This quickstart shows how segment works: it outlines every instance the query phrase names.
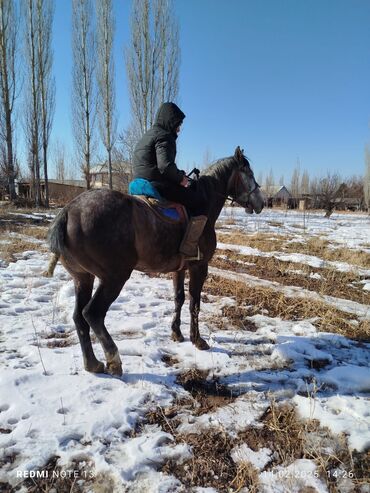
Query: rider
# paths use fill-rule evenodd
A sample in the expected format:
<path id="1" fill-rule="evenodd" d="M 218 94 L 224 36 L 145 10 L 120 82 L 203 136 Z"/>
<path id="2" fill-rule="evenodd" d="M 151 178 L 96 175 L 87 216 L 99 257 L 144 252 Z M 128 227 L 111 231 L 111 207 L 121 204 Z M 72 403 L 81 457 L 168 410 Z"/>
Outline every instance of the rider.
<path id="1" fill-rule="evenodd" d="M 175 162 L 176 154 L 176 140 L 185 115 L 175 103 L 167 102 L 161 105 L 157 113 L 154 124 L 142 137 L 135 147 L 133 158 L 133 178 L 143 178 L 149 181 L 159 193 L 163 197 L 167 200 L 183 204 L 189 211 L 192 216 L 183 240 L 180 246 L 180 251 L 188 259 L 200 259 L 198 241 L 202 233 L 207 220 L 208 204 L 205 196 L 196 184 L 188 179 L 185 172 L 178 169 Z"/>

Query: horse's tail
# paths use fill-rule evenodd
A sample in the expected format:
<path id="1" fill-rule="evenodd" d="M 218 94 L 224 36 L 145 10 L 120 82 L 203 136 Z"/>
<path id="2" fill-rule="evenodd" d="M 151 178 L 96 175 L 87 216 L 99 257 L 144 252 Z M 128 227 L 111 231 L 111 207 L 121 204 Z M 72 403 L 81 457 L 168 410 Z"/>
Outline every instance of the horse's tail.
<path id="1" fill-rule="evenodd" d="M 49 230 L 48 235 L 48 241 L 51 252 L 58 255 L 58 256 L 62 255 L 65 248 L 65 243 L 67 220 L 68 220 L 67 207 L 64 207 L 57 215 L 54 220 Z"/>

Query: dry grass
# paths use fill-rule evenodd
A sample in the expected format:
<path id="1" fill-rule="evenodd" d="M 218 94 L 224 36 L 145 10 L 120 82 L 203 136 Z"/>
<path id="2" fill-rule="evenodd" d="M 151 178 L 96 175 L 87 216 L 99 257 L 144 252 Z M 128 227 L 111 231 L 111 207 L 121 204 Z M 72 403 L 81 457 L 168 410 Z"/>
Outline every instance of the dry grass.
<path id="1" fill-rule="evenodd" d="M 208 371 L 201 371 L 197 369 L 191 369 L 179 375 L 177 379 L 177 383 L 183 386 L 184 389 L 190 393 L 194 400 L 195 405 L 193 409 L 193 413 L 198 416 L 215 410 L 220 407 L 230 404 L 235 400 L 236 396 L 227 386 L 220 384 L 219 379 L 214 377 L 208 379 Z"/>
<path id="2" fill-rule="evenodd" d="M 251 235 L 246 234 L 239 232 L 233 232 L 229 234 L 219 233 L 218 232 L 217 237 L 218 242 L 229 244 L 239 245 L 243 246 L 247 246 L 261 250 L 267 252 L 276 251 L 282 248 L 283 246 L 289 238 L 287 235 L 277 235 L 269 233 L 259 233 Z"/>
<path id="3" fill-rule="evenodd" d="M 353 315 L 336 309 L 332 306 L 322 302 L 304 298 L 292 297 L 288 297 L 282 293 L 272 289 L 263 287 L 250 286 L 241 281 L 229 280 L 220 276 L 212 275 L 208 277 L 205 286 L 205 292 L 218 296 L 227 296 L 234 297 L 238 308 L 240 307 L 240 318 L 245 317 L 246 309 L 249 316 L 259 313 L 266 314 L 266 310 L 270 317 L 278 317 L 287 320 L 293 320 L 314 319 L 313 324 L 321 331 L 337 333 L 350 338 L 362 340 L 369 340 L 370 336 L 370 325 L 369 321 L 359 321 L 357 325 L 352 321 L 357 318 Z"/>
<path id="4" fill-rule="evenodd" d="M 331 268 L 312 268 L 306 264 L 300 263 L 282 261 L 274 257 L 265 257 L 239 254 L 234 251 L 224 250 L 220 250 L 216 253 L 227 256 L 227 259 L 215 256 L 210 264 L 221 269 L 231 269 L 237 272 L 247 273 L 262 279 L 266 279 L 270 281 L 275 281 L 283 285 L 291 286 L 290 285 L 302 287 L 309 290 L 314 291 L 322 295 L 327 295 L 350 300 L 365 304 L 370 304 L 370 293 L 363 290 L 360 284 L 361 276 L 355 272 L 341 272 Z M 310 276 L 310 274 L 320 274 L 321 278 L 317 279 Z M 302 274 L 297 273 L 298 269 Z"/>
<path id="5" fill-rule="evenodd" d="M 176 443 L 187 443 L 192 448 L 192 457 L 180 463 L 173 460 L 167 460 L 163 465 L 161 470 L 178 478 L 184 486 L 188 488 L 199 487 L 212 487 L 220 491 L 239 492 L 243 487 L 247 487 L 250 492 L 258 492 L 258 471 L 254 468 L 252 464 L 245 462 L 240 464 L 236 464 L 231 457 L 231 452 L 235 445 L 237 445 L 237 440 L 231 439 L 225 431 L 221 429 L 208 429 L 199 434 L 179 434 L 175 436 Z"/>
<path id="6" fill-rule="evenodd" d="M 250 462 L 235 463 L 231 455 L 232 450 L 244 443 L 255 452 L 265 448 L 271 450 L 271 459 L 262 470 L 271 472 L 278 466 L 288 466 L 298 459 L 311 459 L 316 462 L 320 476 L 326 483 L 331 493 L 340 493 L 341 489 L 341 479 L 346 476 L 351 478 L 353 487 L 351 491 L 360 492 L 360 487 L 365 483 L 369 470 L 369 453 L 350 453 L 345 435 L 334 435 L 326 428 L 321 428 L 317 420 L 302 420 L 297 416 L 294 406 L 286 404 L 279 404 L 273 399 L 261 418 L 258 426 L 251 426 L 236 435 L 231 436 L 221 427 L 203 428 L 201 433 L 179 433 L 176 428 L 181 422 L 180 416 L 185 410 L 189 411 L 189 400 L 185 400 L 167 409 L 157 408 L 147 415 L 147 422 L 161 426 L 163 430 L 173 435 L 176 443 L 184 443 L 191 447 L 192 456 L 180 463 L 172 459 L 166 460 L 162 466 L 160 471 L 176 476 L 185 487 L 212 487 L 222 491 L 236 492 L 246 486 L 250 492 L 259 492 L 259 473 Z"/>
<path id="7" fill-rule="evenodd" d="M 49 222 L 45 218 L 41 218 L 40 221 L 27 217 L 21 217 L 3 212 L 0 216 L 0 230 L 2 237 L 5 242 L 0 244 L 0 256 L 6 263 L 18 261 L 16 255 L 28 250 L 35 250 L 43 252 L 47 252 L 46 239 L 47 231 Z M 39 240 L 39 242 L 31 241 L 33 240 Z"/>
<path id="8" fill-rule="evenodd" d="M 47 252 L 47 248 L 46 244 L 41 243 L 37 243 L 30 241 L 25 238 L 21 237 L 14 237 L 10 236 L 6 238 L 7 242 L 0 244 L 0 257 L 6 262 L 16 262 L 17 260 L 16 255 L 24 252 L 28 250 L 35 250 L 43 252 Z"/>
<path id="9" fill-rule="evenodd" d="M 351 454 L 346 438 L 343 434 L 334 436 L 327 428 L 321 428 L 317 420 L 303 420 L 297 417 L 295 409 L 292 405 L 278 405 L 275 400 L 272 400 L 269 407 L 261 418 L 262 427 L 250 427 L 239 435 L 239 439 L 244 441 L 252 450 L 257 451 L 264 447 L 272 450 L 271 460 L 264 470 L 270 470 L 277 466 L 287 466 L 298 459 L 306 458 L 314 460 L 317 465 L 320 476 L 326 483 L 331 493 L 341 492 L 341 478 L 351 476 L 353 484 L 351 491 L 360 491 L 360 486 L 365 484 L 369 471 L 369 452 Z M 338 475 L 338 468 L 341 472 Z"/>
<path id="10" fill-rule="evenodd" d="M 250 235 L 238 232 L 230 234 L 217 234 L 218 242 L 247 246 L 258 249 L 264 252 L 279 251 L 283 252 L 300 253 L 315 256 L 327 261 L 339 261 L 348 263 L 359 267 L 370 268 L 370 254 L 362 251 L 350 249 L 343 246 L 336 248 L 331 248 L 328 240 L 319 237 L 305 236 L 303 242 L 290 242 L 293 236 L 286 235 L 279 235 L 264 233 L 259 233 Z"/>
<path id="11" fill-rule="evenodd" d="M 304 423 L 298 419 L 294 407 L 287 405 L 280 405 L 279 407 L 273 399 L 270 405 L 260 419 L 262 426 L 250 427 L 240 434 L 239 438 L 245 443 L 255 452 L 265 447 L 273 451 L 271 460 L 267 466 L 268 469 L 280 465 L 286 466 L 298 459 L 302 458 L 304 454 L 304 436 L 309 427 L 311 431 L 317 423 Z"/>
<path id="12" fill-rule="evenodd" d="M 285 250 L 319 257 L 324 260 L 345 262 L 354 265 L 366 268 L 370 268 L 370 254 L 362 251 L 350 249 L 342 246 L 337 248 L 330 248 L 330 244 L 328 240 L 317 237 L 308 237 L 305 242 L 299 243 L 288 243 L 284 246 Z"/>
<path id="13" fill-rule="evenodd" d="M 45 475 L 42 477 L 25 479 L 17 485 L 17 490 L 11 489 L 4 491 L 19 491 L 19 487 L 23 487 L 23 490 L 29 493 L 82 493 L 88 491 L 93 491 L 96 493 L 109 493 L 116 490 L 117 484 L 109 474 L 105 473 L 96 475 L 94 471 L 94 465 L 91 461 L 88 456 L 79 459 L 75 459 L 71 465 L 67 468 L 62 467 L 57 464 L 59 456 L 52 456 L 42 468 L 38 469 L 39 473 Z"/>
<path id="14" fill-rule="evenodd" d="M 247 318 L 249 315 L 248 310 L 240 306 L 226 305 L 221 308 L 221 315 L 215 315 L 213 314 L 209 317 L 213 325 L 222 330 L 228 330 L 237 328 L 241 330 L 245 330 L 251 332 L 255 332 L 257 329 L 256 325 L 250 320 Z"/>

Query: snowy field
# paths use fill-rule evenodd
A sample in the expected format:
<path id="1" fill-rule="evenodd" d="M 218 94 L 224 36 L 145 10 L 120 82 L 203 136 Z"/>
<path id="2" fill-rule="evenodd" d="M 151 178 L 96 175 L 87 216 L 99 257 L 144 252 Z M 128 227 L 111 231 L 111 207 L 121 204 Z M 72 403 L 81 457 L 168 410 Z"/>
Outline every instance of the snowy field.
<path id="1" fill-rule="evenodd" d="M 202 353 L 189 342 L 189 316 L 186 303 L 181 317 L 185 343 L 175 343 L 169 338 L 173 308 L 171 279 L 164 277 L 151 277 L 135 271 L 108 313 L 106 324 L 119 349 L 124 373 L 122 378 L 86 373 L 72 319 L 74 300 L 73 282 L 59 264 L 52 279 L 41 277 L 49 257 L 42 250 L 43 240 L 33 239 L 37 248 L 15 253 L 16 262 L 8 262 L 1 252 L 20 232 L 1 230 L 0 263 L 0 491 L 171 492 L 259 491 L 264 492 L 369 492 L 368 473 L 370 442 L 370 337 L 363 336 L 369 326 L 370 262 L 370 216 L 358 214 L 333 214 L 329 220 L 321 213 L 265 211 L 259 216 L 247 216 L 241 209 L 226 209 L 220 218 L 218 231 L 222 236 L 219 257 L 223 264 L 210 266 L 211 276 L 277 292 L 289 299 L 312 300 L 343 313 L 349 326 L 362 328 L 361 338 L 350 337 L 317 324 L 320 312 L 307 318 L 275 316 L 268 308 L 247 312 L 241 328 L 228 314 L 228 308 L 236 308 L 239 302 L 226 291 L 217 295 L 206 284 L 200 317 L 200 331 L 212 348 Z M 192 464 L 199 459 L 192 444 L 196 434 L 203 443 L 216 432 L 231 446 L 228 456 L 235 479 L 220 486 L 221 472 L 211 466 L 206 479 L 190 476 Z M 285 405 L 294 410 L 305 439 L 302 451 L 285 458 L 268 441 L 267 434 L 290 433 L 272 426 L 271 415 L 282 427 L 283 419 L 275 416 Z M 296 281 L 294 285 L 248 271 L 226 268 L 229 254 L 233 252 L 242 268 L 257 269 L 256 259 L 288 263 Z M 297 281 L 306 275 L 318 284 L 328 271 L 357 278 L 347 285 L 349 296 L 345 298 L 334 291 L 313 290 Z M 233 241 L 234 234 L 267 239 L 286 239 L 288 250 L 258 247 Z M 329 258 L 322 258 L 303 249 L 305 242 L 317 239 L 326 241 Z M 247 438 L 259 431 L 261 435 L 261 444 L 250 443 Z M 353 253 L 354 263 L 340 255 L 342 249 Z M 96 342 L 94 346 L 98 359 L 103 359 L 101 347 Z M 186 385 L 192 375 L 199 385 Z M 245 299 L 245 310 L 253 309 Z M 9 222 L 18 216 L 8 215 Z"/>

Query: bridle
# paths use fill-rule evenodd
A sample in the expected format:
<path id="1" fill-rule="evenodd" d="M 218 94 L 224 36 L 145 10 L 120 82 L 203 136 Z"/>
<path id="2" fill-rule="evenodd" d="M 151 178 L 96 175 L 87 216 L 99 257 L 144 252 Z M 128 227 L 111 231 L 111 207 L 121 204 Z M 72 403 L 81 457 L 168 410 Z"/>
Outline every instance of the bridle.
<path id="1" fill-rule="evenodd" d="M 247 194 L 247 198 L 246 202 L 248 202 L 251 194 L 257 190 L 260 186 L 253 177 L 254 182 L 254 186 L 249 192 L 241 175 L 241 171 L 235 170 L 235 176 L 233 182 L 233 190 L 234 188 L 236 199 L 230 194 L 227 195 L 216 192 L 215 193 L 220 196 L 227 200 L 231 201 L 231 205 L 235 202 L 240 204 L 238 200 L 238 196 Z M 195 168 L 187 175 L 190 181 L 196 181 L 199 179 L 199 175 L 200 171 Z M 237 195 L 238 189 L 238 184 L 240 183 L 242 190 L 241 194 Z M 196 179 L 189 178 L 192 174 L 196 174 Z"/>
<path id="2" fill-rule="evenodd" d="M 250 195 L 256 191 L 256 190 L 261 187 L 259 185 L 253 177 L 254 183 L 254 187 L 249 191 L 248 191 L 240 171 L 238 171 L 234 174 L 236 175 L 234 179 L 234 189 L 236 198 L 231 197 L 227 196 L 227 199 L 232 201 L 232 203 L 235 202 L 239 203 L 238 198 L 241 195 L 247 196 L 247 200 L 244 202 L 248 202 L 249 200 Z M 240 184 L 242 189 L 242 193 L 237 196 L 238 186 L 239 182 Z"/>

